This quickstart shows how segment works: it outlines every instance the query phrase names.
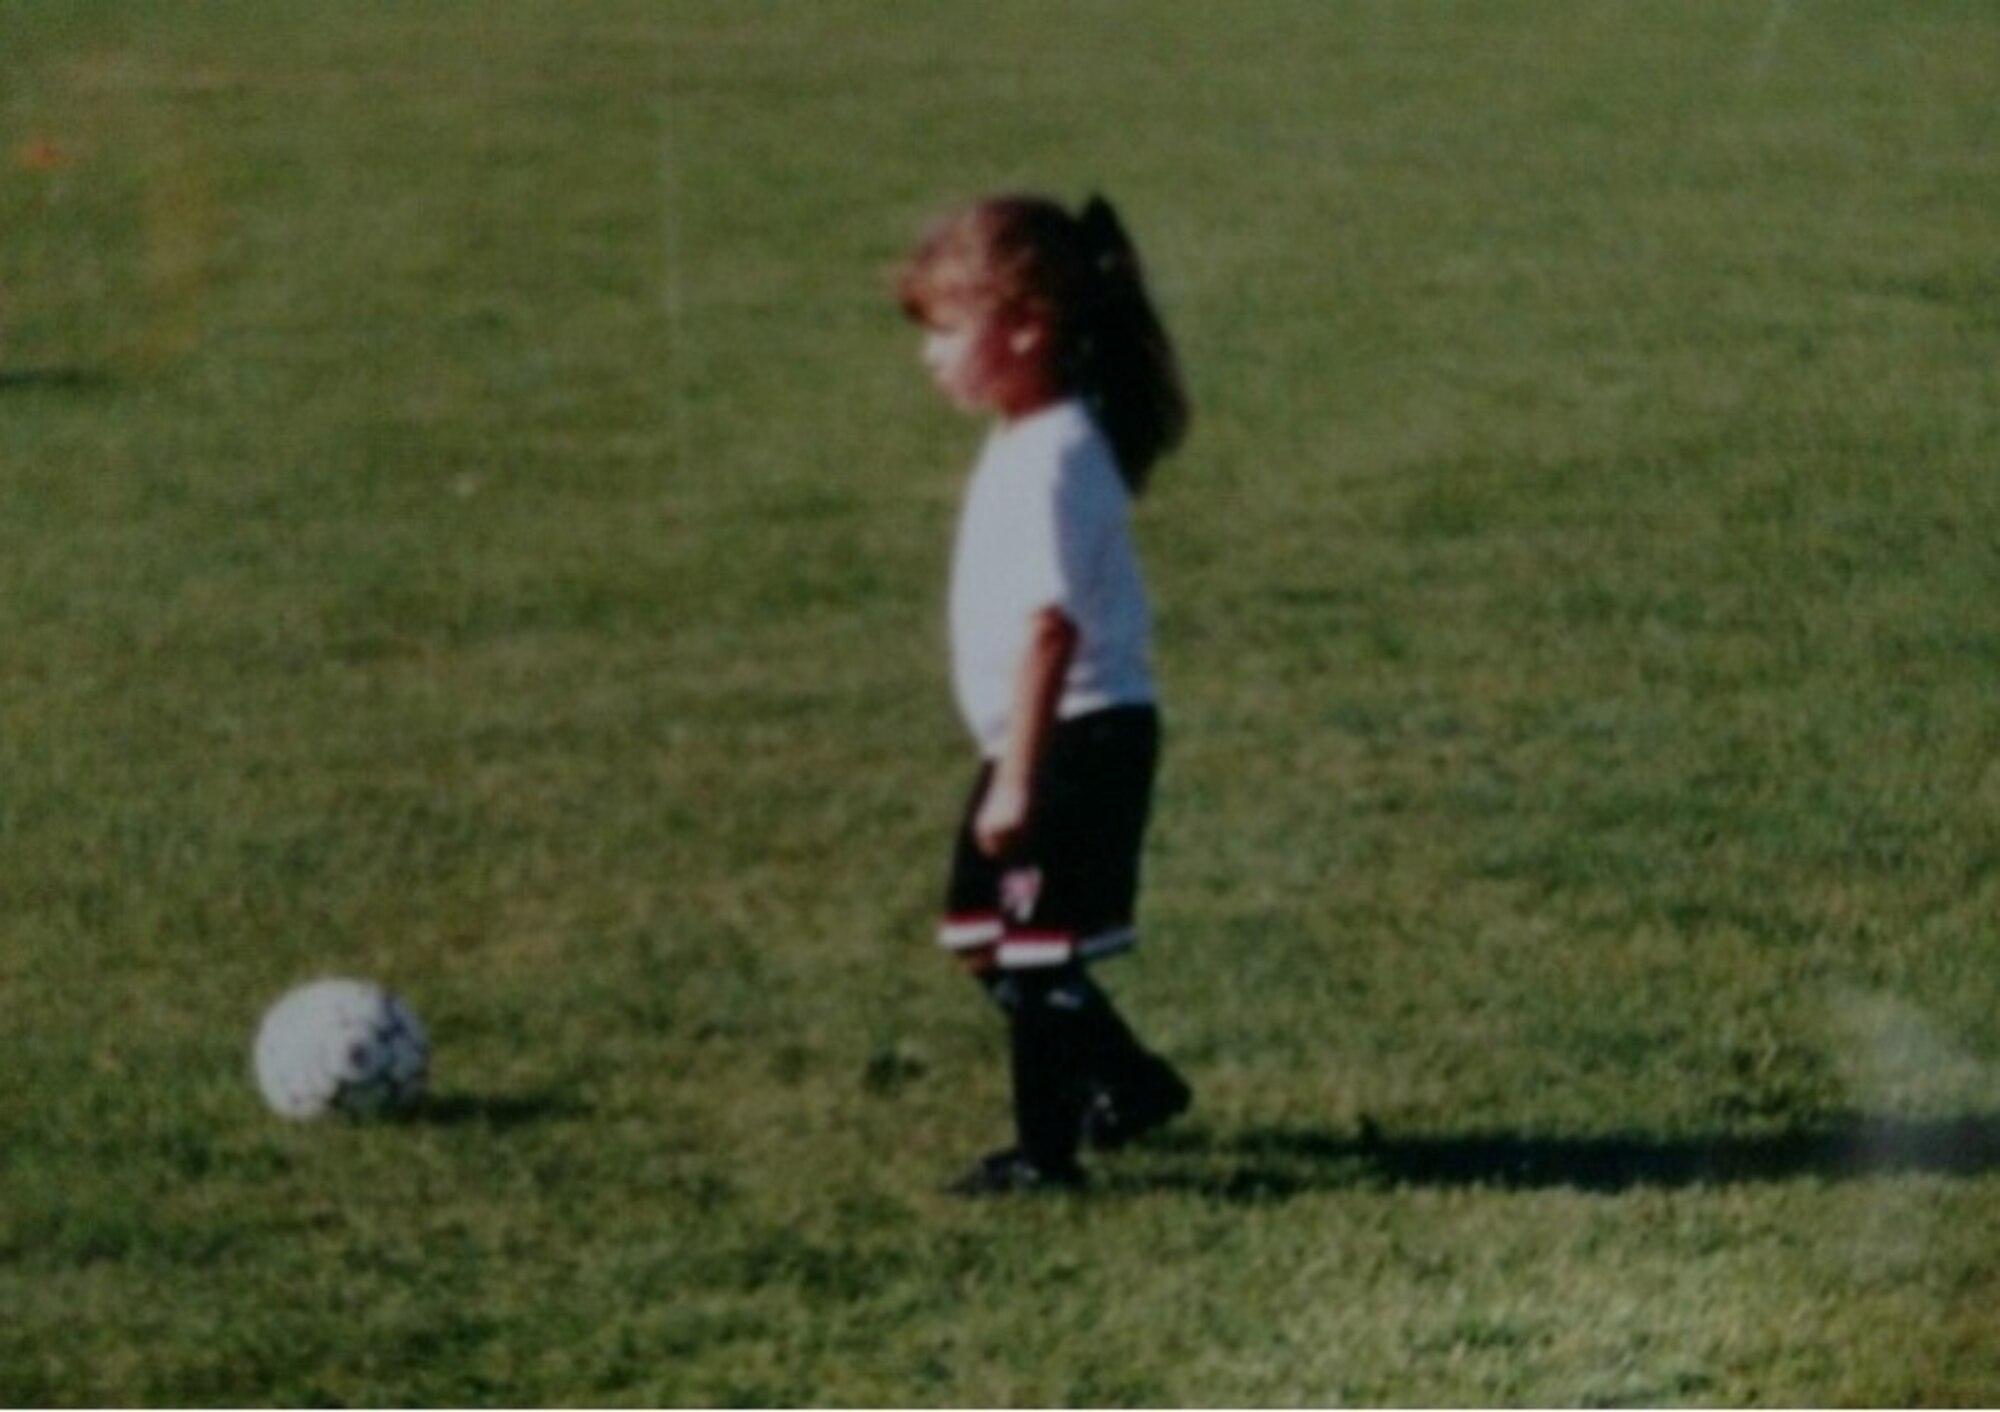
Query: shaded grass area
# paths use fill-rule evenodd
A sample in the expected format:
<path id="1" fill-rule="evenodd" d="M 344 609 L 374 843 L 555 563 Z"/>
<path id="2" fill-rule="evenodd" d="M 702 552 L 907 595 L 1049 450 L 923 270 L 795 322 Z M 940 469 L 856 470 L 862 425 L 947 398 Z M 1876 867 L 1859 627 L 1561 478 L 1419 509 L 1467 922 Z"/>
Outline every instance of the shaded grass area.
<path id="1" fill-rule="evenodd" d="M 1159 1152 L 1191 1160 L 1188 1168 L 1145 1173 L 1137 1180 L 1236 1200 L 1277 1200 L 1311 1191 L 1376 1186 L 1402 1187 L 1557 1188 L 1614 1195 L 1637 1188 L 1717 1187 L 1808 1178 L 1847 1182 L 1891 1175 L 1988 1176 L 2000 1165 L 2000 1123 L 1987 1116 L 1920 1122 L 1854 1116 L 1843 1121 L 1762 1133 L 1725 1132 L 1670 1139 L 1624 1134 L 1571 1138 L 1495 1133 L 1390 1136 L 1368 1123 L 1354 1137 L 1304 1129 L 1269 1128 L 1246 1131 L 1221 1144 L 1181 1134 L 1160 1141 Z"/>

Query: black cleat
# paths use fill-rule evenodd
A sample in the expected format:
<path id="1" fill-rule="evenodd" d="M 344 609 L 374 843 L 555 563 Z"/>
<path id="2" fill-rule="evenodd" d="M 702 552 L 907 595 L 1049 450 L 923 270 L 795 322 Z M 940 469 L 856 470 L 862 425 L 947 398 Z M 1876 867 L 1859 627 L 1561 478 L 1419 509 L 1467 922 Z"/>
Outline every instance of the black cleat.
<path id="1" fill-rule="evenodd" d="M 990 1197 L 1046 1191 L 1078 1191 L 1087 1184 L 1086 1173 L 1073 1162 L 1058 1166 L 1045 1166 L 1037 1163 L 1018 1149 L 1007 1149 L 982 1158 L 962 1178 L 945 1188 L 950 1194 L 972 1198 Z"/>
<path id="2" fill-rule="evenodd" d="M 1087 1146 L 1101 1150 L 1116 1150 L 1165 1125 L 1188 1109 L 1192 1101 L 1192 1089 L 1171 1066 L 1164 1061 L 1153 1057 L 1139 1075 L 1119 1085 L 1101 1085 L 1093 1092 L 1086 1107 L 1082 1125 L 1082 1140 Z"/>

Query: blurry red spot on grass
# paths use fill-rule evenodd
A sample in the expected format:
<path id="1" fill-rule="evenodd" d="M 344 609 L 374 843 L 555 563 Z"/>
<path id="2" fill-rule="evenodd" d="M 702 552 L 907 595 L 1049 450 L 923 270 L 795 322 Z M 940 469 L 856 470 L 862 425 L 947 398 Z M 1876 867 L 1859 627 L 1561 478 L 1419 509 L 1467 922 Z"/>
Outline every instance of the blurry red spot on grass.
<path id="1" fill-rule="evenodd" d="M 21 168 L 34 172 L 48 172 L 56 170 L 66 165 L 67 157 L 63 150 L 53 141 L 45 137 L 35 137 L 23 143 L 17 151 L 17 162 Z"/>

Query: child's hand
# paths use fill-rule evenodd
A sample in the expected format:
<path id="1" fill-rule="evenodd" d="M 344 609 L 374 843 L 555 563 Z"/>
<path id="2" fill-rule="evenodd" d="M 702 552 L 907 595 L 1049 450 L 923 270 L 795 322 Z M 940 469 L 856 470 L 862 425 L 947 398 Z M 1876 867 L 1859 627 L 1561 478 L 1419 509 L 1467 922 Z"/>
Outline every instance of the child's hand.
<path id="1" fill-rule="evenodd" d="M 1002 858 L 1015 849 L 1026 837 L 1030 804 L 1027 787 L 1008 779 L 996 777 L 988 789 L 974 821 L 974 839 L 979 849 L 989 857 Z"/>

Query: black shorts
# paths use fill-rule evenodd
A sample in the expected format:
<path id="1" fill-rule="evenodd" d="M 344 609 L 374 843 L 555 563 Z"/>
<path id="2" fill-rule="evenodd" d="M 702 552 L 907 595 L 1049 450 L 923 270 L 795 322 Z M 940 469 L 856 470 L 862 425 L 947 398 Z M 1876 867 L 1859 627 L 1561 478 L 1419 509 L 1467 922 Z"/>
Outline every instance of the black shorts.
<path id="1" fill-rule="evenodd" d="M 1142 848 L 1160 747 L 1159 713 L 1151 706 L 1115 707 L 1055 725 L 1033 792 L 1026 841 L 1002 859 L 989 857 L 975 845 L 972 826 L 994 771 L 991 761 L 981 766 L 956 837 L 939 944 L 979 970 L 1051 967 L 1111 955 L 1137 944 L 1136 908 Z"/>

